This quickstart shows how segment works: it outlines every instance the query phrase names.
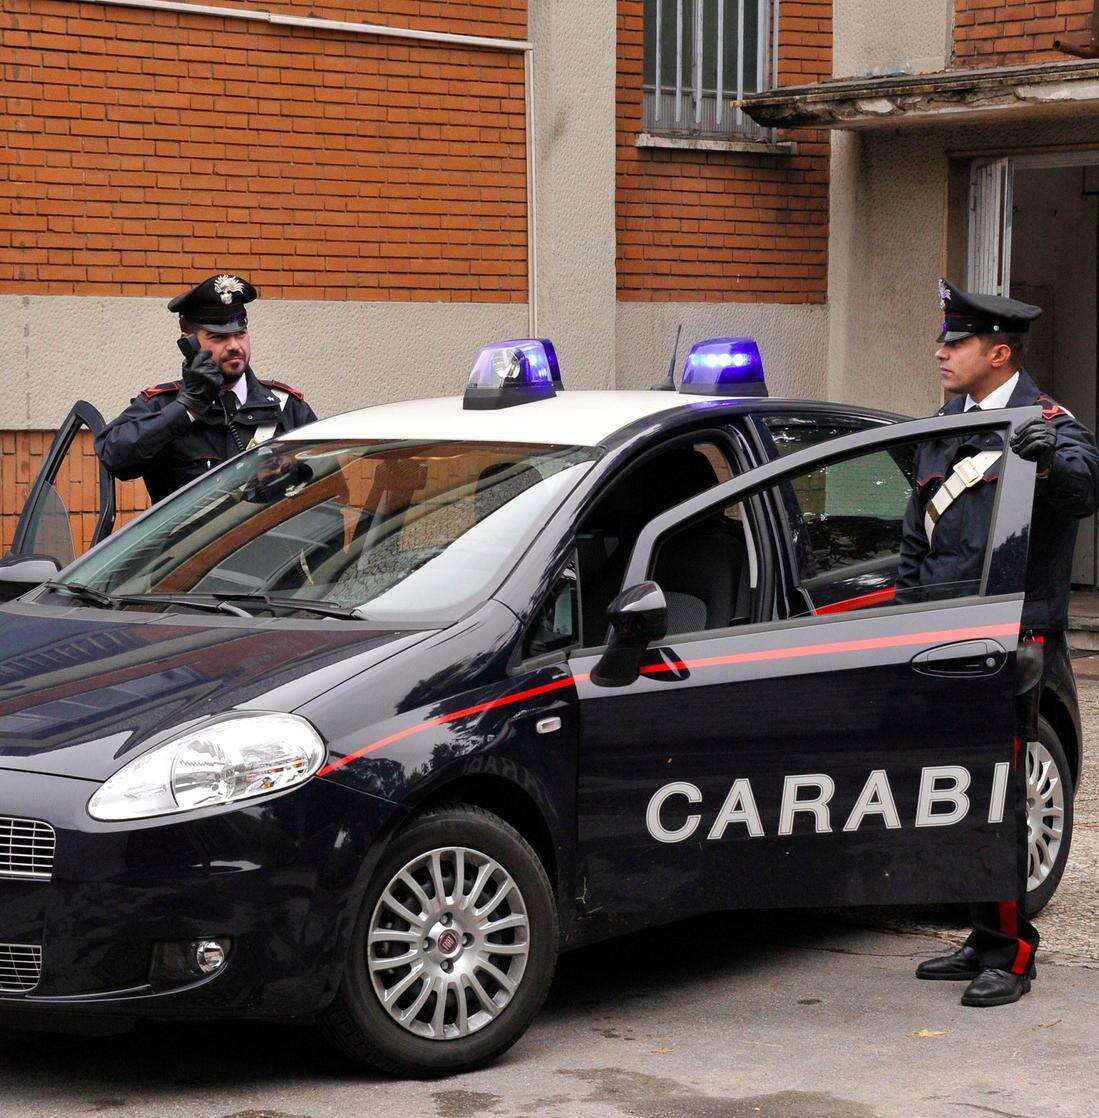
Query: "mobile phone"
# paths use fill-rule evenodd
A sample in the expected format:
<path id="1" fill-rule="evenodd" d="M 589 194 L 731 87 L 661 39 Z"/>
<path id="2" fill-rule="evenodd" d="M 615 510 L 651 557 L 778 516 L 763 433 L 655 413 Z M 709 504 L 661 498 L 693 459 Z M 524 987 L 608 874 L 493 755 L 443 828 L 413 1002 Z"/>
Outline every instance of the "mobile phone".
<path id="1" fill-rule="evenodd" d="M 201 351 L 201 345 L 195 334 L 191 333 L 177 338 L 177 345 L 186 362 L 190 362 Z"/>

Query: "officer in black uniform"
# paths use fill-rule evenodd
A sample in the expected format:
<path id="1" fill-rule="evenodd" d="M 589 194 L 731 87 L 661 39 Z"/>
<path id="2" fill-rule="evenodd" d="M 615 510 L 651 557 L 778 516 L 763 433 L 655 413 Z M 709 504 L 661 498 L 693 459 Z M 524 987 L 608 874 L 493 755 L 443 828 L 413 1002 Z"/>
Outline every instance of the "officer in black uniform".
<path id="1" fill-rule="evenodd" d="M 1020 364 L 1028 330 L 1041 308 L 1002 297 L 964 293 L 940 280 L 940 296 L 945 318 L 936 356 L 944 389 L 957 394 L 937 414 L 957 414 L 967 410 L 1039 405 L 1043 414 L 1021 425 L 1011 438 L 1011 451 L 1037 465 L 1019 659 L 1048 666 L 1063 654 L 1072 559 L 1079 520 L 1093 514 L 1099 501 L 1099 454 L 1093 434 L 1037 387 Z M 916 483 L 905 521 L 896 594 L 899 601 L 954 594 L 980 582 L 1002 453 L 1002 439 L 993 432 L 959 438 L 946 438 L 922 444 L 915 463 Z M 1017 840 L 1017 885 L 1011 900 L 971 905 L 972 933 L 960 951 L 919 964 L 918 978 L 968 981 L 961 1003 L 977 1007 L 1013 1003 L 1031 988 L 1039 935 L 1026 916 L 1029 846 L 1024 743 L 1036 738 L 1040 681 L 1017 697 L 1014 769 Z"/>
<path id="2" fill-rule="evenodd" d="M 178 314 L 181 336 L 194 335 L 200 348 L 190 359 L 184 359 L 182 379 L 146 388 L 95 440 L 95 451 L 113 476 L 125 480 L 142 477 L 153 502 L 159 501 L 214 466 L 256 443 L 314 421 L 316 417 L 300 391 L 278 381 L 257 379 L 250 366 L 251 344 L 248 328 L 246 305 L 257 298 L 258 292 L 246 279 L 223 273 L 206 280 L 168 304 L 168 310 Z"/>

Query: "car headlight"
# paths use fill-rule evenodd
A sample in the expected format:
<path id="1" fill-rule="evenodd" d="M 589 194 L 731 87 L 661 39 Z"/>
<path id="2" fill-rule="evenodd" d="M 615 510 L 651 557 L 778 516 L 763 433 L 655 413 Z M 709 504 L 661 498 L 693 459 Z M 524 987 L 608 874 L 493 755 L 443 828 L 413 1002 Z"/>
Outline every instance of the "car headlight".
<path id="1" fill-rule="evenodd" d="M 190 731 L 136 759 L 107 780 L 90 799 L 87 811 L 96 820 L 111 821 L 138 819 L 227 804 L 284 790 L 309 780 L 322 765 L 327 750 L 316 730 L 305 718 L 283 713 L 247 713 L 226 717 Z"/>

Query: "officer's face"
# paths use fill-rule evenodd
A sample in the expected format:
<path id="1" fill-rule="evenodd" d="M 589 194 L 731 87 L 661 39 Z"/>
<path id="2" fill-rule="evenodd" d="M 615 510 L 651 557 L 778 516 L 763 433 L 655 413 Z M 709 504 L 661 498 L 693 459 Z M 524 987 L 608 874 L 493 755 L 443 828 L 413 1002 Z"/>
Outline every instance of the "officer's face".
<path id="1" fill-rule="evenodd" d="M 196 328 L 196 336 L 203 349 L 209 350 L 227 383 L 233 383 L 242 375 L 250 360 L 251 348 L 249 331 L 241 331 L 228 335 L 212 333 L 201 328 Z"/>
<path id="2" fill-rule="evenodd" d="M 1006 345 L 991 343 L 975 334 L 958 341 L 941 343 L 935 353 L 939 366 L 940 381 L 947 392 L 972 395 L 976 399 L 980 399 L 1011 376 L 1011 350 Z"/>

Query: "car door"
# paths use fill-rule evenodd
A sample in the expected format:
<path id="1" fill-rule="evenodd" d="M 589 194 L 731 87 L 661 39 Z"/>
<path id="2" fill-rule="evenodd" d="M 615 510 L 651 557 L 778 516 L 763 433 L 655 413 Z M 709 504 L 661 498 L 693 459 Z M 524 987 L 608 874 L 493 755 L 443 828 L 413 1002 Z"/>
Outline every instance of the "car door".
<path id="1" fill-rule="evenodd" d="M 739 508 L 745 523 L 754 520 L 758 563 L 772 570 L 776 604 L 772 620 L 705 631 L 673 632 L 646 650 L 637 680 L 622 687 L 600 686 L 591 679 L 604 649 L 580 649 L 570 657 L 581 709 L 578 796 L 579 859 L 588 906 L 642 918 L 718 908 L 905 903 L 992 899 L 1010 894 L 1014 879 L 1014 840 L 1008 776 L 1013 752 L 1013 680 L 1024 586 L 1034 467 L 1009 454 L 1002 456 L 980 576 L 853 612 L 825 613 L 785 608 L 781 587 L 817 576 L 814 565 L 834 552 L 793 541 L 776 497 L 784 488 L 818 503 L 823 520 L 833 500 L 896 526 L 910 495 L 905 458 L 924 440 L 994 437 L 1000 446 L 1033 408 L 975 416 L 937 417 L 850 434 L 756 468 L 660 515 L 642 530 L 622 585 L 645 581 L 684 529 Z M 878 539 L 873 547 L 899 550 L 899 540 Z M 845 548 L 839 561 L 861 557 Z"/>
<path id="2" fill-rule="evenodd" d="M 112 532 L 115 518 L 115 481 L 91 451 L 91 441 L 104 427 L 104 419 L 95 407 L 84 401 L 78 401 L 64 420 L 46 454 L 24 503 L 9 551 L 0 562 L 0 600 L 10 600 L 48 578 Z"/>

